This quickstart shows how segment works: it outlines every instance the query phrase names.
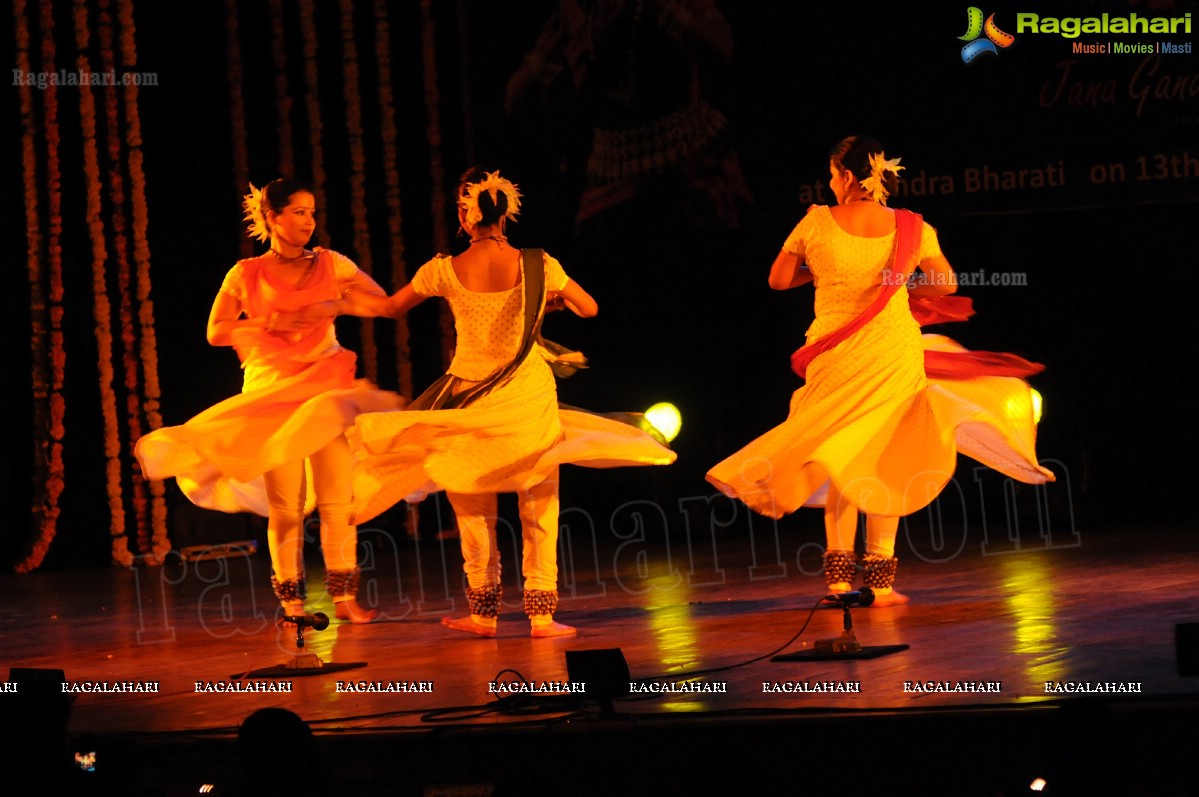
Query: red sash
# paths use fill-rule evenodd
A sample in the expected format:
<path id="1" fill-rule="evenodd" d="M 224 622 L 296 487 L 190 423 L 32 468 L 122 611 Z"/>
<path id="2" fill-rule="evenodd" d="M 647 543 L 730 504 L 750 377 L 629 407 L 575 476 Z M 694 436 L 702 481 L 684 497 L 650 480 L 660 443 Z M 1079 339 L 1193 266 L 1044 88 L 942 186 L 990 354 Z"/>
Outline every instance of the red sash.
<path id="1" fill-rule="evenodd" d="M 811 361 L 855 333 L 878 314 L 900 287 L 904 286 L 911 271 L 907 268 L 918 248 L 922 231 L 922 217 L 918 214 L 904 210 L 896 210 L 896 238 L 893 258 L 883 271 L 883 286 L 878 297 L 862 311 L 860 315 L 835 331 L 798 349 L 791 357 L 792 370 L 802 377 L 806 377 L 806 370 Z"/>
<path id="2" fill-rule="evenodd" d="M 1024 377 L 1044 371 L 1045 366 L 1006 352 L 972 351 L 949 352 L 926 349 L 924 353 L 925 371 L 927 376 L 938 379 L 966 379 L 977 376 L 1001 376 Z M 974 312 L 971 298 L 952 295 L 929 297 L 910 297 L 909 302 L 912 315 L 922 327 L 931 324 L 967 320 Z"/>
<path id="3" fill-rule="evenodd" d="M 791 357 L 792 370 L 805 378 L 807 367 L 815 358 L 855 333 L 876 316 L 910 276 L 916 264 L 912 262 L 919 246 L 923 227 L 922 216 L 909 211 L 896 210 L 896 238 L 894 256 L 883 272 L 883 286 L 878 297 L 855 318 L 835 331 L 797 350 Z M 1045 366 L 1006 352 L 966 351 L 960 352 L 926 351 L 924 355 L 926 373 L 929 377 L 943 379 L 966 379 L 977 376 L 1007 376 L 1022 377 L 1042 372 Z M 971 298 L 947 295 L 932 297 L 909 297 L 909 306 L 913 316 L 920 325 L 966 320 L 974 313 Z"/>

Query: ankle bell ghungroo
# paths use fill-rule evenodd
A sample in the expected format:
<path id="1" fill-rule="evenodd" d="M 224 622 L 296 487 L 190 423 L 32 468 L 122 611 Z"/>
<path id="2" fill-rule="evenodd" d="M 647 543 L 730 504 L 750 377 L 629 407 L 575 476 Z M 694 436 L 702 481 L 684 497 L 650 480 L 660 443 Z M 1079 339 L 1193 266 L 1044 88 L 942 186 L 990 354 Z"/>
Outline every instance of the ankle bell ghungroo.
<path id="1" fill-rule="evenodd" d="M 305 580 L 301 578 L 281 580 L 272 575 L 271 580 L 272 587 L 276 596 L 281 603 L 293 603 L 299 601 L 303 601 L 306 597 L 306 587 Z"/>
<path id="2" fill-rule="evenodd" d="M 493 586 L 476 588 L 467 588 L 466 593 L 468 607 L 471 615 L 489 618 L 498 618 L 502 589 L 498 584 Z"/>
<path id="3" fill-rule="evenodd" d="M 523 594 L 524 611 L 529 617 L 544 615 L 553 615 L 558 607 L 559 598 L 557 590 L 548 591 L 540 590 L 525 590 Z"/>
<path id="4" fill-rule="evenodd" d="M 875 554 L 868 554 L 863 558 L 864 572 L 864 584 L 874 590 L 890 588 L 894 586 L 898 560 L 894 557 L 886 557 Z"/>
<path id="5" fill-rule="evenodd" d="M 826 550 L 824 557 L 824 575 L 827 584 L 850 583 L 854 581 L 856 573 L 856 557 L 853 551 L 839 550 Z"/>
<path id="6" fill-rule="evenodd" d="M 351 599 L 357 596 L 361 572 L 358 567 L 345 570 L 331 570 L 326 572 L 326 587 L 329 595 L 334 601 Z"/>

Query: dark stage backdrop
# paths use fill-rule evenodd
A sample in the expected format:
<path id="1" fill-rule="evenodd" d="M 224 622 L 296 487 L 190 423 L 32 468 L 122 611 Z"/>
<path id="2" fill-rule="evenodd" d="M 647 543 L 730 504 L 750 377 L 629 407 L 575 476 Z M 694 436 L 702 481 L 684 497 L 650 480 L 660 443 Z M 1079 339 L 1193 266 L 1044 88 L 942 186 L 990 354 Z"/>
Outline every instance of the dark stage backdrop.
<path id="1" fill-rule="evenodd" d="M 228 266 L 248 252 L 239 216 L 243 186 L 288 172 L 318 183 L 323 215 L 318 241 L 366 263 L 384 286 L 394 289 L 436 251 L 454 248 L 452 192 L 456 176 L 473 162 L 503 169 L 527 194 L 514 244 L 545 246 L 602 305 L 596 320 L 550 319 L 546 334 L 587 351 L 593 367 L 559 386 L 563 401 L 591 408 L 637 410 L 667 399 L 683 411 L 678 464 L 667 470 L 597 473 L 571 468 L 564 476 L 564 506 L 586 510 L 601 533 L 663 535 L 716 514 L 731 535 L 749 528 L 745 512 L 711 499 L 705 469 L 785 417 L 789 393 L 801 384 L 787 366 L 812 316 L 811 288 L 774 294 L 764 278 L 779 245 L 810 203 L 829 203 L 827 151 L 844 134 L 871 132 L 904 162 L 905 187 L 892 204 L 925 213 L 953 266 L 977 282 L 961 290 L 975 300 L 976 318 L 941 330 L 973 348 L 1014 351 L 1048 366 L 1033 382 L 1046 400 L 1037 449 L 1061 480 L 1044 491 L 1017 490 L 1015 504 L 1058 529 L 1181 516 L 1194 476 L 1190 351 L 1196 303 L 1194 230 L 1199 182 L 1199 69 L 1191 32 L 1097 33 L 1063 36 L 1044 18 L 1182 18 L 1191 8 L 1181 1 L 1006 3 L 979 8 L 995 27 L 975 26 L 967 4 L 807 3 L 773 0 L 716 3 L 728 27 L 665 2 L 571 2 L 558 29 L 558 0 L 157 3 L 132 3 L 136 57 L 121 68 L 153 76 L 137 95 L 162 422 L 174 425 L 239 389 L 240 374 L 232 351 L 207 347 L 203 332 L 210 303 Z M 119 453 L 107 452 L 94 305 L 93 244 L 107 243 L 108 291 L 116 295 L 118 237 L 112 216 L 131 207 L 127 148 L 106 158 L 107 124 L 124 141 L 133 118 L 127 105 L 105 118 L 105 87 L 97 87 L 99 171 L 89 179 L 81 88 L 19 86 L 22 25 L 30 73 L 104 67 L 100 24 L 107 12 L 119 35 L 121 2 L 16 4 L 0 17 L 0 41 L 15 77 L 0 95 L 7 330 L 6 504 L 12 512 L 0 535 L 4 561 L 25 562 L 43 527 L 47 414 L 30 373 L 49 345 L 31 347 L 31 261 L 47 291 L 54 168 L 60 183 L 65 367 L 61 512 L 43 566 L 104 563 L 112 548 L 110 462 L 118 461 L 128 536 L 136 539 L 129 423 L 119 414 Z M 418 392 L 440 372 L 450 341 L 443 313 L 427 305 L 403 323 L 338 321 L 343 342 L 363 353 L 362 370 L 385 387 Z M 621 138 L 622 168 L 651 174 L 632 191 L 618 180 L 608 193 L 585 193 L 595 125 L 633 130 L 654 115 L 677 119 L 643 141 Z M 965 513 L 1013 512 L 1001 499 L 982 509 L 980 496 L 999 487 L 962 461 L 954 494 L 972 501 Z M 112 310 L 119 412 L 142 388 L 123 388 L 119 309 Z M 99 184 L 102 213 L 98 226 L 88 227 L 88 189 Z M 783 521 L 807 525 L 819 540 L 819 512 Z M 27 234 L 31 189 L 41 238 Z M 538 47 L 567 61 L 560 73 L 535 52 Z M 1017 18 L 1034 6 L 1040 18 L 1037 31 Z M 700 124 L 670 114 L 705 107 Z M 126 174 L 123 199 L 113 193 L 117 174 Z M 170 484 L 164 502 L 174 508 L 181 499 Z"/>

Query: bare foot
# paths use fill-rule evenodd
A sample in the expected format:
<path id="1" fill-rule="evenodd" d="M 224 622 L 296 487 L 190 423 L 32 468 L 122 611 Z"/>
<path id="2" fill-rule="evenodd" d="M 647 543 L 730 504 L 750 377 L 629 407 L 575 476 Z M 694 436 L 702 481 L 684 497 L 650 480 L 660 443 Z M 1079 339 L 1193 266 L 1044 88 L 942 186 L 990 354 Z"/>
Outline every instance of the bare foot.
<path id="1" fill-rule="evenodd" d="M 341 620 L 346 620 L 354 624 L 365 624 L 373 622 L 378 616 L 378 611 L 362 607 L 354 598 L 348 600 L 335 602 L 335 616 Z"/>
<path id="2" fill-rule="evenodd" d="M 535 638 L 566 637 L 570 637 L 577 636 L 577 628 L 557 622 L 551 622 L 547 624 L 539 624 L 531 626 L 531 636 Z"/>
<path id="3" fill-rule="evenodd" d="M 444 617 L 441 621 L 442 625 L 455 630 L 463 631 L 484 637 L 496 637 L 498 628 L 478 623 L 471 615 L 463 618 L 456 618 Z"/>
<path id="4" fill-rule="evenodd" d="M 893 589 L 885 594 L 880 594 L 876 592 L 874 600 L 872 604 L 870 604 L 871 608 L 879 608 L 888 606 L 905 604 L 911 601 L 909 597 Z"/>

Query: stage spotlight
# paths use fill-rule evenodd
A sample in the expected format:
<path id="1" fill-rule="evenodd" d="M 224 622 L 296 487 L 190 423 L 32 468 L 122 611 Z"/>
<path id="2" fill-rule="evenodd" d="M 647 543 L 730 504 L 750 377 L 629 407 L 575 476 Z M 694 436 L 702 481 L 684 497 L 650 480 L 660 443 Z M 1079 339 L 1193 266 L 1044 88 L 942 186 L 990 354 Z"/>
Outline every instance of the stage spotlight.
<path id="1" fill-rule="evenodd" d="M 646 418 L 663 436 L 667 442 L 673 441 L 677 436 L 681 428 L 681 415 L 678 409 L 673 404 L 666 402 L 658 402 L 644 412 Z"/>
<path id="2" fill-rule="evenodd" d="M 1029 785 L 1029 790 L 1036 792 L 1041 792 L 1046 788 L 1047 782 L 1042 778 L 1037 777 Z"/>
<path id="3" fill-rule="evenodd" d="M 1030 389 L 1034 422 L 1038 424 L 1042 417 L 1043 405 L 1043 399 L 1040 393 L 1036 389 Z"/>

